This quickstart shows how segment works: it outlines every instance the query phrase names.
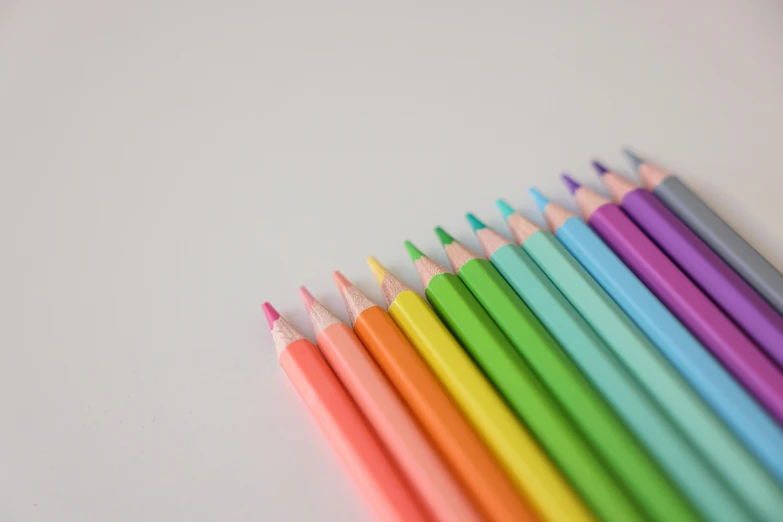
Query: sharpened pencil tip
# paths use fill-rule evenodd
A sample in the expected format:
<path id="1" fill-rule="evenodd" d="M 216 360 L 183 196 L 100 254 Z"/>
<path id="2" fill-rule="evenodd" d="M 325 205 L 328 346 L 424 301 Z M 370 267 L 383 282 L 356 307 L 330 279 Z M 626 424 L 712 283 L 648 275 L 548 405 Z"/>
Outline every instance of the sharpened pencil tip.
<path id="1" fill-rule="evenodd" d="M 262 308 L 266 317 L 270 331 L 274 328 L 274 323 L 280 318 L 280 314 L 276 310 L 269 302 L 263 303 Z"/>
<path id="2" fill-rule="evenodd" d="M 504 220 L 508 220 L 511 215 L 515 213 L 514 209 L 503 200 L 499 198 L 496 202 L 496 205 L 500 211 L 502 215 Z"/>
<path id="3" fill-rule="evenodd" d="M 441 244 L 445 246 L 454 242 L 454 238 L 447 233 L 442 227 L 436 227 L 435 232 Z"/>
<path id="4" fill-rule="evenodd" d="M 405 241 L 404 243 L 409 255 L 414 262 L 424 256 L 424 255 L 413 243 L 409 241 Z"/>
<path id="5" fill-rule="evenodd" d="M 565 184 L 571 195 L 573 195 L 581 186 L 581 184 L 575 180 L 567 173 L 562 173 L 561 178 Z"/>
<path id="6" fill-rule="evenodd" d="M 610 170 L 598 160 L 592 160 L 592 165 L 599 175 L 603 175 Z"/>
<path id="7" fill-rule="evenodd" d="M 472 213 L 466 213 L 466 217 L 474 233 L 482 229 L 487 228 L 485 224 L 481 221 Z"/>
<path id="8" fill-rule="evenodd" d="M 643 159 L 633 152 L 628 148 L 623 148 L 622 151 L 626 156 L 631 164 L 632 168 L 633 168 L 634 172 L 638 172 L 639 169 L 642 164 L 645 163 Z"/>
<path id="9" fill-rule="evenodd" d="M 342 292 L 347 288 L 353 286 L 351 282 L 339 271 L 333 271 L 333 278 L 338 288 Z"/>
<path id="10" fill-rule="evenodd" d="M 311 293 L 303 286 L 299 288 L 299 293 L 300 297 L 304 304 L 307 312 L 309 314 L 315 301 L 315 300 Z"/>
<path id="11" fill-rule="evenodd" d="M 367 259 L 367 263 L 375 278 L 378 284 L 381 285 L 388 270 L 373 256 L 372 256 Z"/>
<path id="12" fill-rule="evenodd" d="M 528 191 L 530 195 L 538 207 L 539 211 L 543 213 L 546 207 L 549 203 L 549 199 L 545 196 L 538 190 L 535 188 L 530 188 Z"/>

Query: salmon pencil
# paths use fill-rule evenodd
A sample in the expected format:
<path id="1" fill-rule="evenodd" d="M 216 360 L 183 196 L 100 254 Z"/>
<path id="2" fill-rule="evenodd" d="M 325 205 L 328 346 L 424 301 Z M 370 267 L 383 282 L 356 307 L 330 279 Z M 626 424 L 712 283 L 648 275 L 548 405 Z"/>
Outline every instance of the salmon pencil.
<path id="1" fill-rule="evenodd" d="M 596 163 L 596 168 L 604 185 L 611 194 L 613 199 L 631 218 L 716 304 L 721 307 L 768 356 L 783 369 L 783 317 L 766 301 L 758 294 L 707 245 L 658 199 L 651 192 L 608 170 L 601 163 Z"/>
<path id="2" fill-rule="evenodd" d="M 782 315 L 783 313 L 783 274 L 768 261 L 688 187 L 679 177 L 654 165 L 628 150 L 624 150 L 645 187 L 649 190 L 741 276 Z"/>
<path id="3" fill-rule="evenodd" d="M 378 520 L 389 522 L 430 522 L 431 517 L 349 395 L 315 346 L 292 327 L 268 302 L 263 307 L 279 357 L 279 362 L 325 435 Z"/>
<path id="4" fill-rule="evenodd" d="M 465 490 L 470 492 L 486 520 L 495 522 L 534 521 L 534 516 L 517 492 L 506 474 L 414 348 L 386 311 L 375 304 L 340 273 L 335 271 L 334 279 L 343 297 L 354 331 L 399 393 L 461 482 Z"/>
<path id="5" fill-rule="evenodd" d="M 302 286 L 300 293 L 313 329 L 318 347 L 390 452 L 437 520 L 441 522 L 478 522 L 482 519 L 391 385 L 350 328 L 334 316 Z"/>

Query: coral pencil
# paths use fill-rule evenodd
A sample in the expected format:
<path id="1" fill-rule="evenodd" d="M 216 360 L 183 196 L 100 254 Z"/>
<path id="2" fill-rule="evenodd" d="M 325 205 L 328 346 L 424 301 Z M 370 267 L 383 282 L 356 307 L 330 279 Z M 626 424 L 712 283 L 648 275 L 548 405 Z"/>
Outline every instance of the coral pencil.
<path id="1" fill-rule="evenodd" d="M 489 521 L 503 522 L 518 521 L 534 521 L 534 516 L 518 494 L 506 474 L 405 336 L 386 311 L 370 301 L 368 297 L 355 287 L 340 272 L 334 272 L 334 278 L 345 302 L 354 331 L 397 390 L 462 483 L 465 490 L 470 492 L 485 517 Z"/>
<path id="2" fill-rule="evenodd" d="M 315 346 L 292 327 L 268 302 L 263 307 L 278 354 L 280 364 L 317 422 L 378 519 L 390 522 L 428 522 L 431 518 L 379 440 L 377 436 Z"/>
<path id="3" fill-rule="evenodd" d="M 761 403 L 779 423 L 783 422 L 783 380 L 774 366 L 722 311 L 642 232 L 620 208 L 591 190 L 577 184 L 573 190 L 573 195 L 585 220 L 606 243 L 656 296 L 672 311 L 691 332 Z"/>
<path id="4" fill-rule="evenodd" d="M 507 283 L 494 266 L 439 228 L 438 232 L 454 271 L 498 325 L 546 388 L 555 398 L 599 456 L 613 471 L 630 494 L 653 520 L 668 521 L 701 520 L 653 460 L 637 442 L 621 421 L 563 351 L 531 310 Z M 529 297 L 549 282 L 544 275 L 540 274 L 543 279 L 530 281 L 526 289 Z M 468 219 L 481 238 L 489 238 L 488 234 L 480 231 L 487 228 L 470 213 Z M 545 296 L 541 296 L 532 306 L 552 306 Z"/>
<path id="5" fill-rule="evenodd" d="M 654 343 L 659 350 L 680 373 L 700 396 L 718 414 L 734 433 L 780 482 L 783 477 L 783 433 L 774 421 L 655 296 L 582 220 L 556 203 L 550 202 L 543 208 L 547 224 L 559 240 Z"/>
<path id="6" fill-rule="evenodd" d="M 590 448 L 574 429 L 557 404 L 541 385 L 502 332 L 458 278 L 423 254 L 408 241 L 406 246 L 420 276 L 427 298 L 440 316 L 524 423 L 597 515 L 604 520 L 639 520 L 643 518 L 618 488 L 602 463 L 596 459 Z M 606 493 L 613 497 L 616 503 L 615 509 L 609 509 L 601 495 Z"/>
<path id="7" fill-rule="evenodd" d="M 526 240 L 523 246 L 555 284 L 589 323 L 615 355 L 625 366 L 650 396 L 696 450 L 699 455 L 715 469 L 759 518 L 774 518 L 775 514 L 783 511 L 783 491 L 725 426 L 658 352 L 648 339 L 598 284 L 548 231 Z M 530 190 L 540 207 L 545 207 L 549 201 L 535 189 Z M 565 180 L 570 184 L 575 182 L 566 175 Z"/>
<path id="8" fill-rule="evenodd" d="M 379 283 L 391 316 L 426 361 L 503 466 L 520 491 L 543 520 L 590 520 L 581 503 L 574 495 L 567 483 L 535 441 L 520 424 L 512 412 L 486 378 L 422 297 L 404 284 L 374 259 L 367 261 Z"/>
<path id="9" fill-rule="evenodd" d="M 669 209 L 706 243 L 781 314 L 783 314 L 783 274 L 757 251 L 676 176 L 658 167 L 627 150 L 625 152 L 640 177 L 644 187 L 653 192 Z"/>
<path id="10" fill-rule="evenodd" d="M 406 407 L 351 329 L 335 317 L 305 289 L 301 287 L 300 292 L 315 334 L 318 347 L 390 452 L 437 520 L 442 522 L 463 521 L 479 522 L 481 518 Z"/>
<path id="11" fill-rule="evenodd" d="M 783 368 L 783 317 L 779 314 L 674 214 L 649 191 L 636 185 L 612 172 L 602 168 L 599 172 L 603 183 L 615 201 L 648 236 L 730 317 L 743 329 L 745 333 L 779 365 Z"/>
<path id="12" fill-rule="evenodd" d="M 566 352 L 621 417 L 636 436 L 676 483 L 696 508 L 709 519 L 730 521 L 743 520 L 751 516 L 747 509 L 731 490 L 715 474 L 713 468 L 698 455 L 682 434 L 639 384 L 564 295 L 566 313 L 561 315 L 556 327 L 547 325 Z M 499 248 L 490 259 L 513 288 L 522 295 L 529 280 L 528 263 L 536 264 L 524 245 L 533 240 L 532 246 L 538 246 L 547 241 L 546 234 L 500 200 L 498 204 L 516 241 L 523 245 Z"/>

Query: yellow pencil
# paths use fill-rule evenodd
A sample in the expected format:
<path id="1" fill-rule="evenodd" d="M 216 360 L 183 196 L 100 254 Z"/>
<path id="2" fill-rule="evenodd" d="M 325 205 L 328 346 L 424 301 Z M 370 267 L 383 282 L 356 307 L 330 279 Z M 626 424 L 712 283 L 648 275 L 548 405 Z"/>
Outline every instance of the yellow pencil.
<path id="1" fill-rule="evenodd" d="M 380 285 L 390 315 L 416 348 L 501 463 L 520 491 L 542 519 L 552 521 L 593 521 L 592 515 L 533 438 L 517 420 L 515 416 L 423 298 L 392 275 L 374 258 L 369 258 L 368 263 Z"/>

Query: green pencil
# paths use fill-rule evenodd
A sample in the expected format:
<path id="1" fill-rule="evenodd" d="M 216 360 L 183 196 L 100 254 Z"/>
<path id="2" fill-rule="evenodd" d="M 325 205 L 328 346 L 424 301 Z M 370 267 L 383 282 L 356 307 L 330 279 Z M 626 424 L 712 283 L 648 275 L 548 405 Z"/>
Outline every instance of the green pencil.
<path id="1" fill-rule="evenodd" d="M 701 520 L 654 461 L 637 442 L 625 426 L 573 363 L 537 317 L 491 263 L 470 250 L 441 229 L 436 229 L 454 271 L 473 294 L 580 430 L 596 452 L 625 485 L 631 495 L 654 521 L 696 521 Z M 552 296 L 559 293 L 540 271 L 535 271 L 525 286 L 526 296 L 534 305 L 557 308 L 558 303 Z M 469 213 L 468 218 L 475 230 L 486 226 Z"/>
<path id="2" fill-rule="evenodd" d="M 595 456 L 552 398 L 520 357 L 505 336 L 459 278 L 424 255 L 409 242 L 406 246 L 420 276 L 427 298 L 437 313 L 460 341 L 502 395 L 586 502 L 602 520 L 622 522 L 646 520 L 644 516 L 625 494 L 615 479 Z"/>

